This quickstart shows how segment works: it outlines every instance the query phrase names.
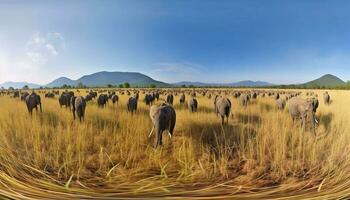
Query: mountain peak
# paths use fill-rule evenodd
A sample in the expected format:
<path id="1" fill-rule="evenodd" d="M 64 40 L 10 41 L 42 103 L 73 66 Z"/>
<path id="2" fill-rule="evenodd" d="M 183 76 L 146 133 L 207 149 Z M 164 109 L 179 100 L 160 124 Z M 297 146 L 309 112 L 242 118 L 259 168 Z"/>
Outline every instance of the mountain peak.
<path id="1" fill-rule="evenodd" d="M 321 77 L 312 81 L 308 82 L 304 84 L 303 85 L 307 87 L 313 87 L 317 86 L 326 87 L 331 87 L 340 86 L 345 84 L 345 82 L 336 76 L 331 74 L 326 74 Z"/>

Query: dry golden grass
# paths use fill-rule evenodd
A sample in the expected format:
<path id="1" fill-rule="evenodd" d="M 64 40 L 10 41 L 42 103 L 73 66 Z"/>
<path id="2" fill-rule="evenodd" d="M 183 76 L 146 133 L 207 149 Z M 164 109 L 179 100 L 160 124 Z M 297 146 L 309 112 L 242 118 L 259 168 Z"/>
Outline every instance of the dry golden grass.
<path id="1" fill-rule="evenodd" d="M 205 97 L 198 97 L 199 108 L 197 113 L 190 113 L 185 106 L 179 106 L 179 95 L 174 99 L 177 116 L 177 123 L 172 141 L 165 135 L 162 148 L 153 149 L 154 138 L 149 139 L 148 135 L 151 128 L 151 122 L 148 115 L 149 108 L 140 99 L 137 114 L 131 115 L 126 110 L 127 95 L 120 95 L 119 105 L 114 106 L 110 103 L 107 109 L 99 109 L 95 102 L 88 102 L 85 122 L 73 121 L 71 112 L 64 108 L 60 108 L 57 99 L 42 99 L 43 113 L 34 112 L 32 118 L 28 115 L 24 102 L 5 96 L 0 96 L 0 193 L 3 198 L 30 199 L 58 199 L 95 198 L 114 199 L 137 197 L 187 198 L 287 199 L 328 199 L 347 198 L 350 193 L 350 145 L 349 122 L 350 108 L 347 104 L 350 97 L 350 93 L 345 91 L 329 91 L 334 103 L 326 107 L 321 97 L 317 116 L 320 123 L 316 139 L 310 132 L 305 132 L 297 125 L 293 123 L 287 111 L 276 111 L 274 99 L 267 97 L 263 98 L 259 97 L 246 108 L 239 106 L 238 99 L 229 96 L 232 102 L 232 114 L 228 125 L 221 126 L 219 118 L 213 113 L 213 102 Z M 316 91 L 322 98 L 323 91 Z"/>

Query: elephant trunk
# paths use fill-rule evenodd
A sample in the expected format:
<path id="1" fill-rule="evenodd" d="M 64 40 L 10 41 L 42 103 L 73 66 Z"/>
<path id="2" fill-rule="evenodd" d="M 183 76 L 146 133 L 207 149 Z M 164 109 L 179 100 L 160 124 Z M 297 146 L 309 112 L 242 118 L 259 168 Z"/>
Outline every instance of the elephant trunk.
<path id="1" fill-rule="evenodd" d="M 160 145 L 162 145 L 162 131 L 159 125 L 156 124 L 154 128 L 155 133 L 156 135 L 155 148 L 156 148 Z"/>

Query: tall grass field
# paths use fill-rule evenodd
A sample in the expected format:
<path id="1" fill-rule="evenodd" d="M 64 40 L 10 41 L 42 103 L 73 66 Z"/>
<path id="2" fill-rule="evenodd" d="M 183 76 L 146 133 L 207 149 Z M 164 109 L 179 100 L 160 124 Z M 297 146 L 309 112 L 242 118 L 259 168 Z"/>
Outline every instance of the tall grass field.
<path id="1" fill-rule="evenodd" d="M 331 105 L 325 105 L 322 98 L 323 90 L 315 90 L 320 101 L 316 116 L 319 123 L 316 129 L 316 136 L 311 132 L 303 129 L 298 122 L 293 123 L 287 108 L 283 111 L 278 110 L 275 101 L 272 97 L 260 97 L 251 101 L 247 107 L 242 107 L 237 99 L 227 94 L 232 103 L 231 113 L 228 124 L 221 125 L 221 119 L 215 114 L 213 100 L 197 94 L 198 112 L 190 113 L 187 106 L 179 103 L 179 95 L 175 96 L 174 102 L 177 118 L 174 134 L 171 140 L 165 132 L 162 147 L 154 148 L 154 134 L 150 139 L 148 136 L 152 128 L 148 106 L 142 101 L 144 94 L 140 93 L 137 112 L 133 114 L 127 112 L 126 103 L 129 96 L 120 94 L 118 104 L 113 105 L 110 100 L 106 108 L 98 108 L 96 99 L 87 103 L 85 122 L 74 121 L 70 110 L 59 106 L 57 94 L 53 99 L 45 98 L 41 92 L 43 113 L 34 111 L 32 116 L 29 115 L 25 103 L 19 99 L 0 95 L 0 197 L 6 199 L 91 199 L 152 198 L 229 199 L 347 199 L 350 195 L 350 92 L 334 90 L 329 91 L 332 101 Z M 86 96 L 86 91 L 74 91 L 76 95 Z M 165 96 L 161 95 L 156 104 L 164 102 Z M 304 99 L 306 91 L 302 90 Z"/>

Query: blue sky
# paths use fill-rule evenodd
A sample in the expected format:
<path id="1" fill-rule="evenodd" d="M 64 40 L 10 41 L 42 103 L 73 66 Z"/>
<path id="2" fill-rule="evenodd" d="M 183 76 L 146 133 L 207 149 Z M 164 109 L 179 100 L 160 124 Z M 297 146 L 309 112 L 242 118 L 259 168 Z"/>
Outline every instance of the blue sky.
<path id="1" fill-rule="evenodd" d="M 334 74 L 345 80 L 350 80 L 350 1 L 260 1 L 207 1 L 203 0 L 155 1 L 143 0 L 125 1 L 8 1 L 0 0 L 0 82 L 9 81 L 25 81 L 43 84 L 61 76 L 65 76 L 75 79 L 83 75 L 100 71 L 138 71 L 159 80 L 169 82 L 186 81 L 219 82 L 232 82 L 249 79 L 267 81 L 274 83 L 298 83 L 317 78 L 326 73 Z"/>

